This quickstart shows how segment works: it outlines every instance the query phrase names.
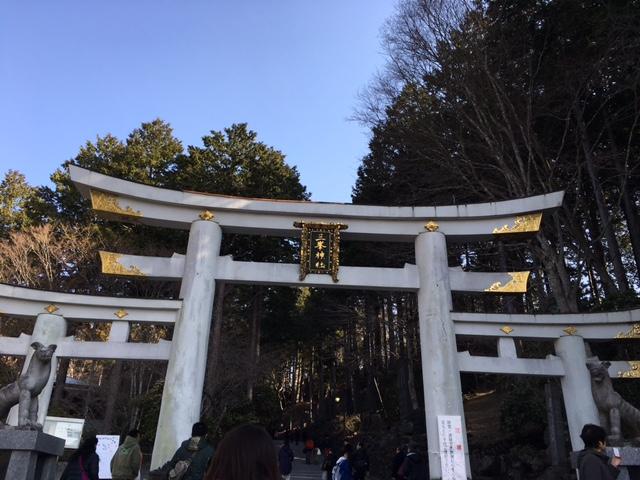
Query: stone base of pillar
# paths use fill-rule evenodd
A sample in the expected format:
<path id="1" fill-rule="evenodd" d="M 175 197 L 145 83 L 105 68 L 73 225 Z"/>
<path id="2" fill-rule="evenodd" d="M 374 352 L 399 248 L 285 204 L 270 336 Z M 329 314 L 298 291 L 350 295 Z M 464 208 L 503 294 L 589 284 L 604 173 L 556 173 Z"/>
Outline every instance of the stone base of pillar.
<path id="1" fill-rule="evenodd" d="M 5 480 L 55 480 L 57 459 L 64 453 L 65 440 L 39 431 L 27 430 L 0 430 L 0 479 Z"/>

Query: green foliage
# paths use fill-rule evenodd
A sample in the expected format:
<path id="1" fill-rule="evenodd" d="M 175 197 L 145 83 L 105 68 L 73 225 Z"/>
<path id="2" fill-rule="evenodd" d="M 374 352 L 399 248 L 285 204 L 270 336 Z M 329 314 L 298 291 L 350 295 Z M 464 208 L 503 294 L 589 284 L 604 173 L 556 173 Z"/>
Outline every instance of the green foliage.
<path id="1" fill-rule="evenodd" d="M 534 431 L 540 431 L 546 423 L 546 410 L 544 400 L 543 387 L 541 382 L 528 379 L 522 379 L 511 382 L 507 388 L 500 411 L 500 422 L 502 431 L 512 435 L 517 438 L 526 437 Z"/>
<path id="2" fill-rule="evenodd" d="M 19 230 L 31 224 L 32 218 L 29 213 L 29 207 L 37 200 L 36 190 L 28 184 L 24 175 L 16 170 L 9 170 L 0 184 L 0 238 L 7 236 L 9 232 Z"/>
<path id="3" fill-rule="evenodd" d="M 142 438 L 147 442 L 151 442 L 155 437 L 160 410 L 164 381 L 157 381 L 150 390 L 136 400 L 135 404 L 139 406 L 142 412 L 140 423 L 138 427 L 142 434 Z"/>
<path id="4" fill-rule="evenodd" d="M 277 396 L 274 390 L 263 385 L 258 385 L 254 392 L 254 399 L 251 401 L 245 401 L 227 410 L 221 419 L 218 425 L 213 425 L 214 429 L 211 433 L 214 438 L 220 438 L 228 431 L 240 425 L 248 423 L 263 425 L 267 430 L 274 431 L 280 429 L 280 417 L 276 414 L 280 410 Z"/>
<path id="5" fill-rule="evenodd" d="M 256 133 L 248 129 L 247 124 L 235 124 L 223 131 L 212 131 L 202 138 L 203 147 L 189 146 L 187 155 L 178 157 L 172 171 L 171 185 L 175 188 L 222 194 L 261 198 L 303 200 L 309 198 L 305 188 L 300 182 L 299 174 L 296 168 L 285 164 L 285 157 L 281 152 L 258 141 Z"/>
<path id="6" fill-rule="evenodd" d="M 70 164 L 80 166 L 101 173 L 123 179 L 156 186 L 165 186 L 169 182 L 167 178 L 177 159 L 183 152 L 182 143 L 173 136 L 173 131 L 169 124 L 157 118 L 151 122 L 143 123 L 129 135 L 126 141 L 122 141 L 110 134 L 97 138 L 95 142 L 87 141 L 73 160 L 66 161 L 51 177 L 55 190 L 44 188 L 41 194 L 56 208 L 58 217 L 77 222 L 90 222 L 93 218 L 88 209 L 88 202 L 82 199 L 77 189 L 73 186 L 65 169 Z"/>

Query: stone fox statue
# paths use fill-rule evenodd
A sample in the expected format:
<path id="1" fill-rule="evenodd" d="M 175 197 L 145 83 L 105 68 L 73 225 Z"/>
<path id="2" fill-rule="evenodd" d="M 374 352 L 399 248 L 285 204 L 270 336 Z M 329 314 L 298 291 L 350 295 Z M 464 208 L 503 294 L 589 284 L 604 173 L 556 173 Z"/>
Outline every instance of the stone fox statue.
<path id="1" fill-rule="evenodd" d="M 38 409 L 38 397 L 48 381 L 51 369 L 51 360 L 57 346 L 52 344 L 46 347 L 37 341 L 30 345 L 35 350 L 25 374 L 21 374 L 18 380 L 1 388 L 0 393 L 0 429 L 4 426 L 4 422 L 11 408 L 15 405 L 19 404 L 19 412 L 18 427 L 40 429 L 41 425 L 37 423 Z"/>
<path id="2" fill-rule="evenodd" d="M 629 431 L 633 434 L 634 438 L 640 437 L 640 411 L 623 399 L 618 392 L 613 389 L 612 382 L 608 372 L 609 362 L 599 362 L 597 363 L 587 363 L 591 378 L 592 395 L 599 412 L 601 426 L 609 432 L 609 440 L 612 442 L 620 442 L 622 439 L 621 427 L 623 423 L 627 426 Z"/>

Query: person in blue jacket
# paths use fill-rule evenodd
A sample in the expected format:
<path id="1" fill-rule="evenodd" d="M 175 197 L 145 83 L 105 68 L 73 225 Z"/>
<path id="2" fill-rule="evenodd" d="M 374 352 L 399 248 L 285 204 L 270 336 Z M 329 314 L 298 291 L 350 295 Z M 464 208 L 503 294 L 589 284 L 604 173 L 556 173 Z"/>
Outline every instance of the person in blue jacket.
<path id="1" fill-rule="evenodd" d="M 346 443 L 343 448 L 342 456 L 337 460 L 336 464 L 333 468 L 332 475 L 332 480 L 353 480 L 352 467 L 350 459 L 352 455 L 353 449 L 352 445 Z"/>

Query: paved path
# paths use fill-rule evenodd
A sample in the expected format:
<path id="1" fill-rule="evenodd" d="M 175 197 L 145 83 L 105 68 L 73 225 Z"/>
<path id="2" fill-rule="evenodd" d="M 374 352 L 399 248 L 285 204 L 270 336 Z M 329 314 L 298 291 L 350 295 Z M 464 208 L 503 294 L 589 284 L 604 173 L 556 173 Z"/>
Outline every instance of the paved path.
<path id="1" fill-rule="evenodd" d="M 320 467 L 322 460 L 320 456 L 316 458 L 317 463 L 309 465 L 305 463 L 304 455 L 302 451 L 303 446 L 301 442 L 297 445 L 292 442 L 290 446 L 294 452 L 295 457 L 291 476 L 291 480 L 321 480 L 321 472 Z M 277 441 L 276 446 L 279 449 L 282 443 Z"/>

